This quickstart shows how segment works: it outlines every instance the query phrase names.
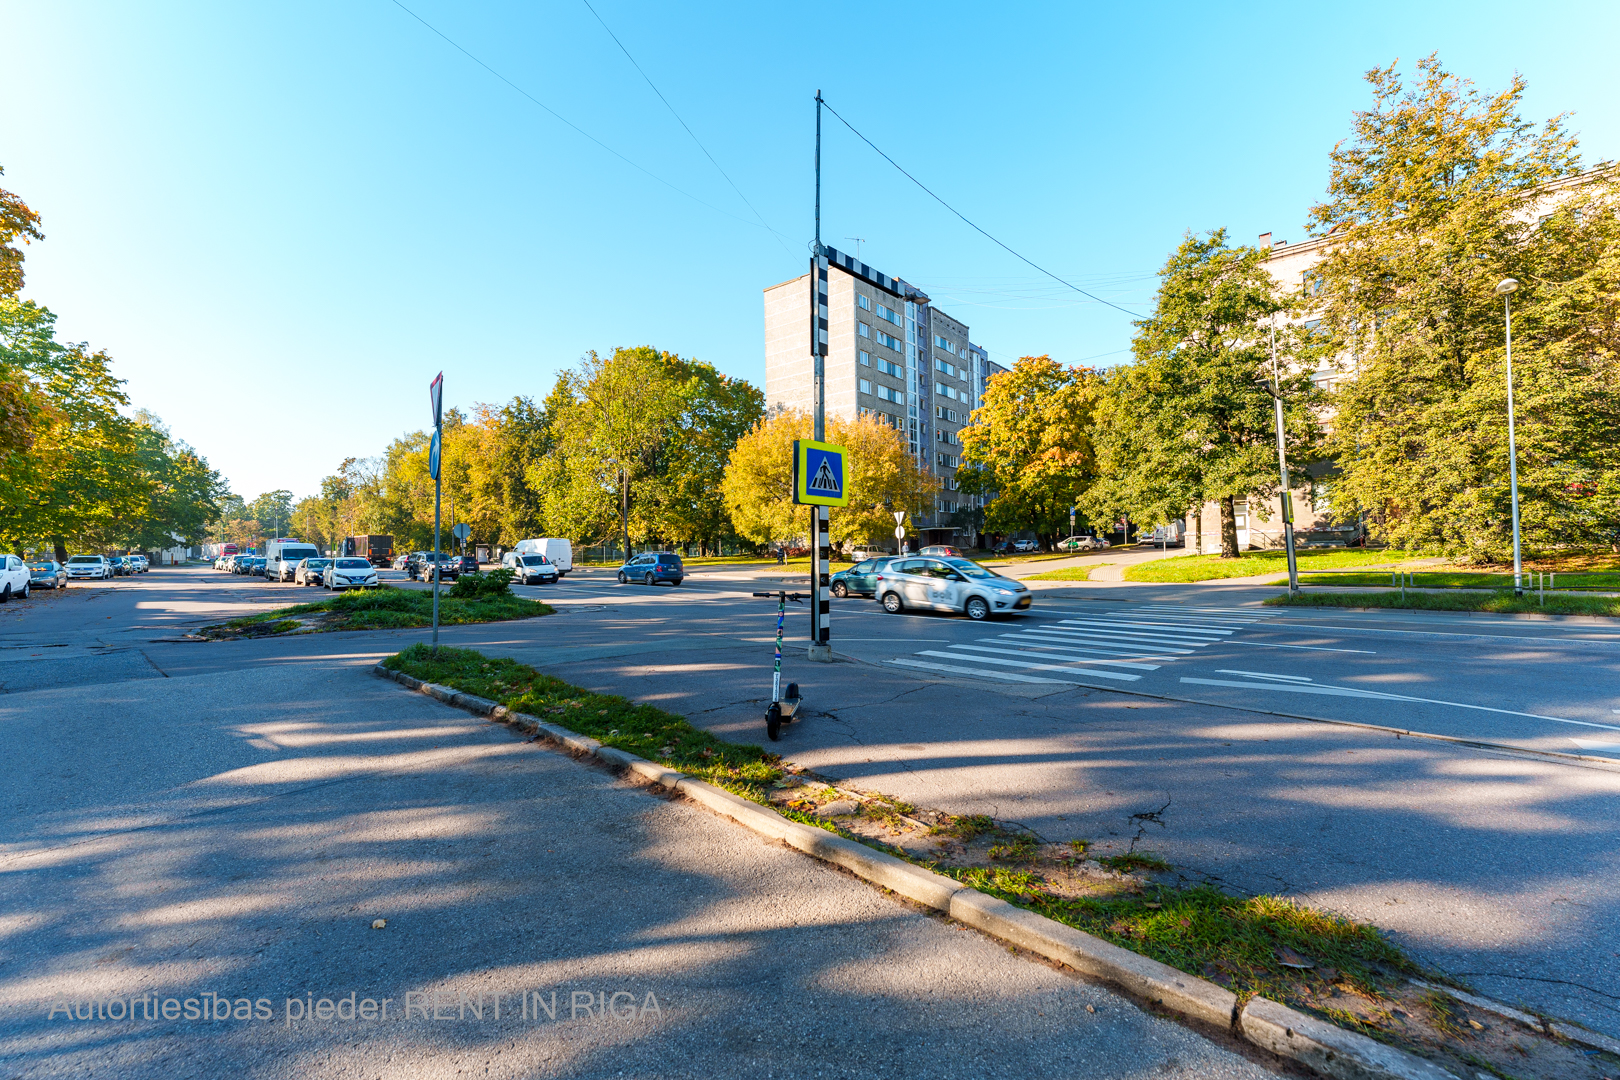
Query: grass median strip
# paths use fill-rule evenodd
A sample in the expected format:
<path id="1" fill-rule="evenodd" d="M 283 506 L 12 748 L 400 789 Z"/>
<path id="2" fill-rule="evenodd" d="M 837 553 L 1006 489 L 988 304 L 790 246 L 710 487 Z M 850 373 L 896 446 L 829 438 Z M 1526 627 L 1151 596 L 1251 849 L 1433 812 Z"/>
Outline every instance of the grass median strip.
<path id="1" fill-rule="evenodd" d="M 1137 582 L 1182 583 L 1287 572 L 1286 552 L 1269 550 L 1245 553 L 1235 558 L 1225 558 L 1219 555 L 1192 555 L 1158 559 L 1127 566 L 1123 572 L 1124 580 Z M 1399 550 L 1340 549 L 1331 551 L 1297 553 L 1297 565 L 1301 571 L 1343 568 L 1381 564 L 1397 564 L 1412 558 L 1411 553 Z"/>
<path id="2" fill-rule="evenodd" d="M 1264 604 L 1270 606 L 1368 608 L 1440 611 L 1471 611 L 1497 613 L 1527 613 L 1620 616 L 1620 598 L 1596 596 L 1547 595 L 1543 604 L 1538 596 L 1527 591 L 1525 596 L 1516 598 L 1509 592 L 1428 592 L 1387 590 L 1380 592 L 1343 593 L 1306 591 L 1294 596 L 1282 595 L 1265 599 Z"/>
<path id="3" fill-rule="evenodd" d="M 316 602 L 294 605 L 202 628 L 200 635 L 214 640 L 332 631 L 423 627 L 431 624 L 432 600 L 431 591 L 398 589 L 385 586 L 373 589 L 354 589 Z M 554 611 L 549 605 L 508 594 L 461 599 L 440 593 L 440 624 L 445 625 L 506 621 L 550 615 Z"/>
<path id="4" fill-rule="evenodd" d="M 1096 563 L 1088 565 L 1054 570 L 1027 576 L 1021 580 L 1054 581 L 1089 581 L 1091 572 L 1103 566 L 1113 565 L 1109 563 Z"/>
<path id="5" fill-rule="evenodd" d="M 1511 591 L 1514 586 L 1512 573 L 1498 572 L 1456 571 L 1420 572 L 1410 574 L 1407 581 L 1408 588 L 1432 589 L 1439 588 Z M 1620 573 L 1566 573 L 1555 576 L 1549 587 L 1561 590 L 1599 590 L 1620 591 Z M 1370 571 L 1365 573 L 1351 572 L 1327 574 L 1301 575 L 1300 583 L 1311 585 L 1368 586 L 1391 586 L 1391 572 Z M 1527 573 L 1523 586 L 1528 592 L 1537 582 Z"/>

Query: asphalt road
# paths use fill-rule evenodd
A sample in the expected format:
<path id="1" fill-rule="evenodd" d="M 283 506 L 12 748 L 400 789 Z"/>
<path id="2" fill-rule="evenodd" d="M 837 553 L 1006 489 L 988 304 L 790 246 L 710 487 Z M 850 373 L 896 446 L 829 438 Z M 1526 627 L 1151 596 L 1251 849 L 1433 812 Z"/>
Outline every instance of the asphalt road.
<path id="1" fill-rule="evenodd" d="M 657 797 L 368 673 L 375 656 L 410 638 L 339 635 L 282 642 L 294 649 L 153 643 L 187 621 L 254 607 L 273 586 L 172 571 L 6 607 L 0 662 L 0 1057 L 6 1077 L 897 1077 L 1267 1077 L 1254 1052 L 1217 1042 L 934 916 L 696 808 Z"/>
<path id="2" fill-rule="evenodd" d="M 1620 633 L 1601 621 L 1261 609 L 1252 586 L 1121 586 L 1043 590 L 1030 617 L 985 625 L 939 615 L 886 615 L 864 599 L 834 603 L 834 645 L 848 661 L 814 666 L 803 660 L 804 613 L 790 615 L 786 676 L 805 686 L 807 710 L 776 747 L 793 761 L 920 804 L 1021 822 L 1052 841 L 1080 837 L 1121 850 L 1134 843 L 1165 856 L 1191 879 L 1298 897 L 1380 925 L 1429 962 L 1468 979 L 1480 990 L 1620 1035 L 1619 878 L 1615 849 L 1620 769 L 1559 754 L 1612 757 Z M 545 620 L 446 629 L 442 640 L 514 656 L 574 682 L 663 705 L 728 738 L 762 742 L 775 607 L 748 594 L 774 584 L 734 570 L 697 573 L 681 589 L 620 586 L 603 572 L 578 572 L 559 586 L 521 590 L 551 600 L 562 614 Z M 199 676 L 224 670 L 369 662 L 423 636 L 420 632 L 333 635 L 213 645 L 152 643 L 185 623 L 299 598 L 299 590 L 201 571 L 173 575 L 163 584 L 122 581 L 104 603 L 126 604 L 126 616 L 40 615 L 40 635 L 76 655 L 55 663 L 29 644 L 33 684 L 50 685 L 50 670 L 118 663 L 134 674 L 133 651 L 162 676 Z M 1497 751 L 1367 728 L 1294 719 L 1301 716 L 1495 742 L 1515 749 Z M 0 622 L 0 647 L 16 624 Z"/>

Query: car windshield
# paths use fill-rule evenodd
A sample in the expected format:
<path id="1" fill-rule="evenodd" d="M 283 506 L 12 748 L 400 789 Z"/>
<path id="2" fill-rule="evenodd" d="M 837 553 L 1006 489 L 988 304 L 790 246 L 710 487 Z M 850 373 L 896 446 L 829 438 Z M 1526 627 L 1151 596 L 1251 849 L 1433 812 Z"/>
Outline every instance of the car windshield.
<path id="1" fill-rule="evenodd" d="M 947 558 L 943 560 L 950 566 L 969 578 L 988 578 L 1000 576 L 965 558 Z"/>
<path id="2" fill-rule="evenodd" d="M 284 547 L 281 553 L 281 558 L 290 561 L 295 561 L 303 558 L 315 556 L 318 551 L 312 546 L 300 548 Z"/>
<path id="3" fill-rule="evenodd" d="M 337 569 L 362 569 L 369 568 L 370 565 L 368 561 L 358 558 L 342 558 L 337 560 L 335 565 Z"/>
<path id="4" fill-rule="evenodd" d="M 88 556 L 74 556 L 69 559 L 69 564 L 96 564 L 101 562 L 100 557 Z"/>
<path id="5" fill-rule="evenodd" d="M 545 557 L 540 555 L 527 555 L 522 558 L 523 565 L 528 566 L 533 566 L 546 565 L 547 561 Z"/>
<path id="6" fill-rule="evenodd" d="M 303 561 L 306 568 L 317 569 L 330 565 L 331 560 L 324 558 L 310 558 Z"/>
<path id="7" fill-rule="evenodd" d="M 49 563 L 38 563 L 34 564 L 29 564 L 29 569 L 37 571 L 49 571 L 53 569 L 53 564 Z"/>

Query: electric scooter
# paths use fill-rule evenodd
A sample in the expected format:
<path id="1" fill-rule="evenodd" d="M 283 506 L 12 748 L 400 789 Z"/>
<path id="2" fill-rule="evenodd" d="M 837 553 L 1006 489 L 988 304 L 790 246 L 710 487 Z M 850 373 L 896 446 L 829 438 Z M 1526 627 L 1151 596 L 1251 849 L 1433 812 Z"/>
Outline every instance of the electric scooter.
<path id="1" fill-rule="evenodd" d="M 781 666 L 783 633 L 786 602 L 802 603 L 804 598 L 800 593 L 774 592 L 754 592 L 752 596 L 765 598 L 776 597 L 779 602 L 778 621 L 776 631 L 772 694 L 772 701 L 766 712 L 766 727 L 768 738 L 772 741 L 779 741 L 782 724 L 791 722 L 795 717 L 803 701 L 797 683 L 789 683 L 784 697 L 781 684 Z"/>

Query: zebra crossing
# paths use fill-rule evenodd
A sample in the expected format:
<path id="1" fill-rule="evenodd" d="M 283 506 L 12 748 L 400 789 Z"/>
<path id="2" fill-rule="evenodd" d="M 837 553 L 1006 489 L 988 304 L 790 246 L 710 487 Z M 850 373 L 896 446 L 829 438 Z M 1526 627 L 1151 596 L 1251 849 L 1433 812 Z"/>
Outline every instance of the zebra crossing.
<path id="1" fill-rule="evenodd" d="M 976 677 L 1004 683 L 1094 685 L 1131 683 L 1182 657 L 1190 656 L 1276 617 L 1273 612 L 1250 608 L 1201 608 L 1144 603 L 1119 610 L 1084 613 L 1020 629 L 930 649 L 885 661 L 889 665 L 943 674 Z"/>

